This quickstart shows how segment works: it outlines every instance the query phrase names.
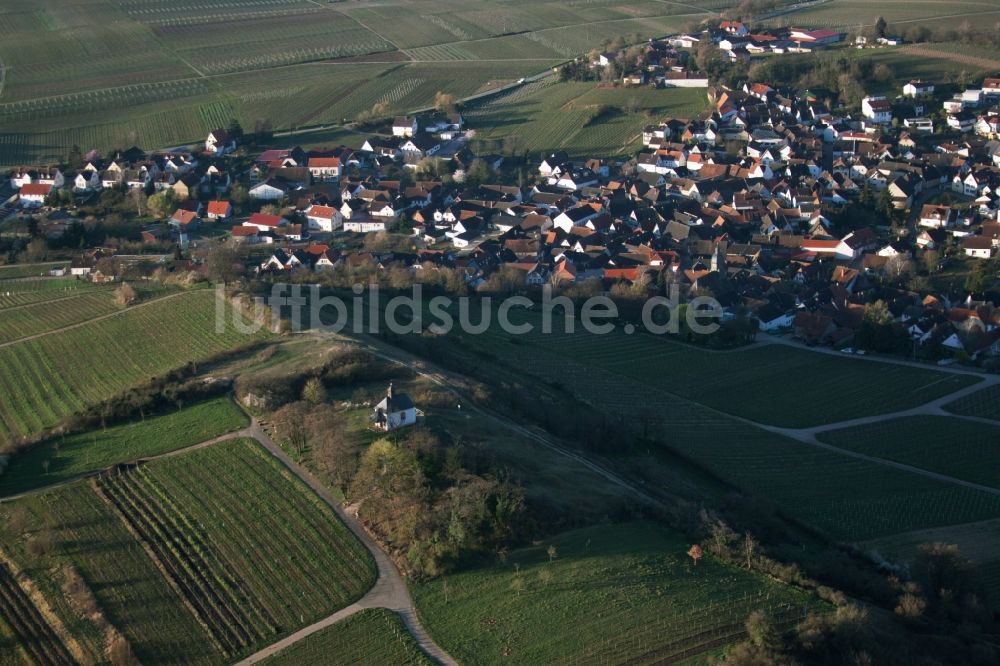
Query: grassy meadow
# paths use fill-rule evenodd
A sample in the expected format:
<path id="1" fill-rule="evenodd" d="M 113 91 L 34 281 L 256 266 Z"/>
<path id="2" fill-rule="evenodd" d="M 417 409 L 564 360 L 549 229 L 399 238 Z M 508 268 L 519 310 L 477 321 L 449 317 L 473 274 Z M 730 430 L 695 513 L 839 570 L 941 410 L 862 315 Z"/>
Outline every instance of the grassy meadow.
<path id="1" fill-rule="evenodd" d="M 113 465 L 180 449 L 244 427 L 247 421 L 243 413 L 227 398 L 218 398 L 185 407 L 178 411 L 152 415 L 140 420 L 89 432 L 51 439 L 19 451 L 8 460 L 6 467 L 0 474 L 0 496 L 19 493 L 30 489 L 55 483 L 86 473 L 102 470 Z"/>
<path id="2" fill-rule="evenodd" d="M 794 623 L 810 612 L 822 612 L 824 607 L 808 595 L 706 557 L 695 567 L 685 553 L 691 545 L 677 535 L 653 523 L 635 522 L 622 524 L 607 524 L 566 532 L 532 546 L 511 551 L 505 560 L 482 564 L 432 581 L 416 583 L 410 589 L 427 629 L 450 654 L 463 664 L 538 663 L 554 664 L 657 663 L 677 661 L 743 639 L 746 615 L 759 609 L 771 612 L 781 623 Z"/>

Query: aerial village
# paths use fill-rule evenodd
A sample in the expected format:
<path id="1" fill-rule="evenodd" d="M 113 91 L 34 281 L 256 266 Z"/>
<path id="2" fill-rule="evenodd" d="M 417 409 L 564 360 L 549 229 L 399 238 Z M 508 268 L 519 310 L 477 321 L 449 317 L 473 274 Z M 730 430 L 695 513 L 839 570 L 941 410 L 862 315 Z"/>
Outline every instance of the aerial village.
<path id="1" fill-rule="evenodd" d="M 845 111 L 807 90 L 792 89 L 776 81 L 746 81 L 740 86 L 713 85 L 686 70 L 687 50 L 708 39 L 734 62 L 758 53 L 804 52 L 842 40 L 833 31 L 784 29 L 756 35 L 743 23 L 724 21 L 715 30 L 648 41 L 635 62 L 618 63 L 622 86 L 706 86 L 707 110 L 695 118 L 661 118 L 645 127 L 639 153 L 615 160 L 528 149 L 530 163 L 517 177 L 503 154 L 473 154 L 474 129 L 456 108 L 396 118 L 357 149 L 270 148 L 249 153 L 239 132 L 222 128 L 210 133 L 199 150 L 147 152 L 134 147 L 111 155 L 86 154 L 79 168 L 20 168 L 9 175 L 15 194 L 4 213 L 36 216 L 41 232 L 55 239 L 74 222 L 68 202 L 114 188 L 153 195 L 169 191 L 172 210 L 142 231 L 142 241 L 153 246 L 177 242 L 197 264 L 197 249 L 219 242 L 244 248 L 246 275 L 356 269 L 456 270 L 470 293 L 489 291 L 497 273 L 517 276 L 522 287 L 589 285 L 595 293 L 662 293 L 666 285 L 678 285 L 684 294 L 712 294 L 731 316 L 750 316 L 763 334 L 787 333 L 807 344 L 852 349 L 866 321 L 876 317 L 902 335 L 908 353 L 933 360 L 990 363 L 1000 356 L 1000 313 L 995 261 L 1000 233 L 1000 77 L 956 91 L 930 81 L 910 80 L 893 95 L 865 95 L 859 109 Z M 82 279 L 114 279 L 94 271 L 116 248 L 87 248 L 74 259 L 71 272 Z M 405 236 L 407 245 L 383 249 L 349 240 L 355 235 Z M 587 67 L 608 68 L 625 54 L 599 52 Z M 208 227 L 226 232 L 202 236 Z"/>

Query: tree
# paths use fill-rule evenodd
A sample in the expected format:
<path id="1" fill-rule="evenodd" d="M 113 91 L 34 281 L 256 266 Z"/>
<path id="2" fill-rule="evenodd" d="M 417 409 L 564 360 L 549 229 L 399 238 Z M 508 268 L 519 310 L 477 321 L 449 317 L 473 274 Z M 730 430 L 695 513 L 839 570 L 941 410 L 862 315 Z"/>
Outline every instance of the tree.
<path id="1" fill-rule="evenodd" d="M 447 113 L 452 113 L 455 109 L 455 104 L 453 95 L 442 91 L 438 91 L 435 96 L 434 104 L 436 111 Z"/>
<path id="2" fill-rule="evenodd" d="M 74 144 L 70 150 L 67 159 L 67 163 L 70 167 L 75 169 L 80 167 L 83 163 L 84 159 L 80 145 Z"/>
<path id="3" fill-rule="evenodd" d="M 136 300 L 137 294 L 134 288 L 126 282 L 124 282 L 115 290 L 114 295 L 115 303 L 121 307 L 130 307 Z"/>
<path id="4" fill-rule="evenodd" d="M 991 281 L 989 277 L 983 269 L 982 263 L 977 261 L 973 266 L 966 279 L 965 284 L 965 290 L 970 293 L 975 294 L 984 292 L 990 285 Z"/>
<path id="5" fill-rule="evenodd" d="M 923 254 L 922 259 L 925 269 L 928 273 L 932 273 L 936 272 L 940 261 L 940 253 L 935 250 L 926 250 Z"/>
<path id="6" fill-rule="evenodd" d="M 549 545 L 547 549 L 547 555 L 550 562 L 557 558 L 557 550 L 555 545 Z"/>
<path id="7" fill-rule="evenodd" d="M 241 125 L 238 120 L 234 118 L 230 120 L 230 122 L 227 131 L 229 135 L 232 139 L 238 140 L 242 139 L 244 135 L 244 131 Z"/>
<path id="8" fill-rule="evenodd" d="M 313 377 L 308 380 L 303 388 L 302 399 L 314 404 L 321 404 L 325 402 L 327 398 L 327 391 L 321 379 L 317 377 Z"/>
<path id="9" fill-rule="evenodd" d="M 880 16 L 876 19 L 875 27 L 875 31 L 878 37 L 885 37 L 888 24 L 884 17 Z"/>
<path id="10" fill-rule="evenodd" d="M 703 556 L 702 548 L 697 544 L 693 544 L 687 552 L 687 554 L 692 560 L 695 567 L 698 563 Z"/>
<path id="11" fill-rule="evenodd" d="M 249 201 L 249 195 L 248 190 L 244 186 L 237 184 L 232 187 L 230 193 L 230 200 L 236 207 L 241 208 Z"/>
<path id="12" fill-rule="evenodd" d="M 756 647 L 772 649 L 779 647 L 781 642 L 779 633 L 776 628 L 772 619 L 763 610 L 755 610 L 747 618 L 745 625 L 750 643 Z"/>
<path id="13" fill-rule="evenodd" d="M 914 265 L 907 255 L 900 254 L 890 258 L 886 263 L 885 270 L 888 277 L 895 282 L 899 282 L 903 280 L 914 272 Z"/>
<path id="14" fill-rule="evenodd" d="M 169 188 L 148 197 L 147 204 L 150 215 L 156 218 L 163 218 L 173 213 L 176 208 L 176 194 L 172 188 Z"/>
<path id="15" fill-rule="evenodd" d="M 138 216 L 142 217 L 147 209 L 148 198 L 145 192 L 140 188 L 136 188 L 131 190 L 130 190 L 127 196 L 129 200 L 135 208 Z"/>

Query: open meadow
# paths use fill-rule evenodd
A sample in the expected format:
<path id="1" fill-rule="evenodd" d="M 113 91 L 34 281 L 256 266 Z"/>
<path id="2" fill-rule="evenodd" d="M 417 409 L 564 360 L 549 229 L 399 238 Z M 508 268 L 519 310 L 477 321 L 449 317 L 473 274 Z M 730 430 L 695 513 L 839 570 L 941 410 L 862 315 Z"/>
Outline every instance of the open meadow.
<path id="1" fill-rule="evenodd" d="M 560 534 L 537 545 L 514 550 L 501 561 L 483 564 L 435 580 L 412 585 L 415 603 L 430 632 L 461 664 L 540 663 L 552 664 L 671 663 L 744 639 L 746 618 L 753 610 L 766 610 L 784 627 L 799 621 L 811 612 L 823 612 L 825 607 L 813 597 L 757 575 L 720 563 L 708 555 L 695 567 L 685 553 L 691 545 L 675 534 L 651 522 L 600 525 Z"/>
<path id="2" fill-rule="evenodd" d="M 139 304 L 105 318 L 80 324 L 64 331 L 56 330 L 50 333 L 0 346 L 0 391 L 6 397 L 0 405 L 0 440 L 8 440 L 42 431 L 68 415 L 112 397 L 135 385 L 167 372 L 253 342 L 261 334 L 249 335 L 234 330 L 230 317 L 221 332 L 216 330 L 216 296 L 213 290 L 196 290 L 176 294 Z"/>
<path id="3" fill-rule="evenodd" d="M 126 638 L 142 663 L 215 663 L 247 654 L 358 599 L 374 583 L 375 569 L 370 555 L 326 505 L 252 440 L 233 440 L 182 455 L 126 468 L 94 480 L 82 481 L 0 505 L 7 555 L 18 564 L 84 646 L 96 641 L 68 609 L 58 572 L 72 565 L 89 585 L 100 609 Z M 11 617 L 11 607 L 0 604 L 0 619 Z"/>

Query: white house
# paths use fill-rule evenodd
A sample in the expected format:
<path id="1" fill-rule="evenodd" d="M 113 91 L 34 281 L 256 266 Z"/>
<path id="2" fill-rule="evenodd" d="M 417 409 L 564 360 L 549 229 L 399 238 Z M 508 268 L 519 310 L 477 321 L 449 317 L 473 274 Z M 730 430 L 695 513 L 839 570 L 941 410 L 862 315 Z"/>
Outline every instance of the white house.
<path id="1" fill-rule="evenodd" d="M 903 86 L 903 95 L 907 97 L 915 98 L 933 95 L 935 88 L 933 84 L 918 80 L 912 80 Z"/>
<path id="2" fill-rule="evenodd" d="M 989 259 L 992 257 L 994 250 L 992 239 L 984 236 L 968 236 L 963 240 L 962 245 L 965 255 L 969 257 L 980 259 Z"/>
<path id="3" fill-rule="evenodd" d="M 340 228 L 343 222 L 343 216 L 340 211 L 335 208 L 330 206 L 312 205 L 306 211 L 306 216 L 309 229 L 315 231 L 331 232 Z"/>
<path id="4" fill-rule="evenodd" d="M 386 230 L 385 221 L 381 219 L 377 219 L 367 218 L 369 219 L 347 220 L 343 221 L 343 230 L 350 232 L 366 233 Z"/>
<path id="5" fill-rule="evenodd" d="M 393 123 L 392 131 L 394 136 L 401 137 L 413 137 L 418 131 L 418 124 L 415 117 L 406 116 L 396 117 Z"/>
<path id="6" fill-rule="evenodd" d="M 215 156 L 221 156 L 233 151 L 236 147 L 236 143 L 235 139 L 231 138 L 226 130 L 222 129 L 217 129 L 210 132 L 205 142 L 205 151 Z"/>
<path id="7" fill-rule="evenodd" d="M 310 157 L 307 163 L 307 167 L 313 177 L 318 180 L 325 180 L 339 177 L 341 164 L 339 157 Z"/>
<path id="8" fill-rule="evenodd" d="M 416 420 L 416 408 L 409 396 L 403 393 L 395 393 L 391 382 L 385 397 L 374 407 L 371 417 L 372 426 L 377 430 L 388 431 L 415 424 Z"/>
<path id="9" fill-rule="evenodd" d="M 244 225 L 256 227 L 259 231 L 272 231 L 277 228 L 287 225 L 288 221 L 280 216 L 262 213 L 258 212 L 251 215 Z"/>
<path id="10" fill-rule="evenodd" d="M 231 216 L 232 212 L 232 205 L 227 201 L 221 200 L 219 201 L 210 201 L 207 205 L 207 217 L 214 220 L 221 219 L 225 219 Z"/>
<path id="11" fill-rule="evenodd" d="M 865 118 L 870 122 L 876 124 L 890 124 L 892 116 L 892 107 L 888 100 L 883 96 L 866 96 L 862 101 L 862 112 Z"/>

